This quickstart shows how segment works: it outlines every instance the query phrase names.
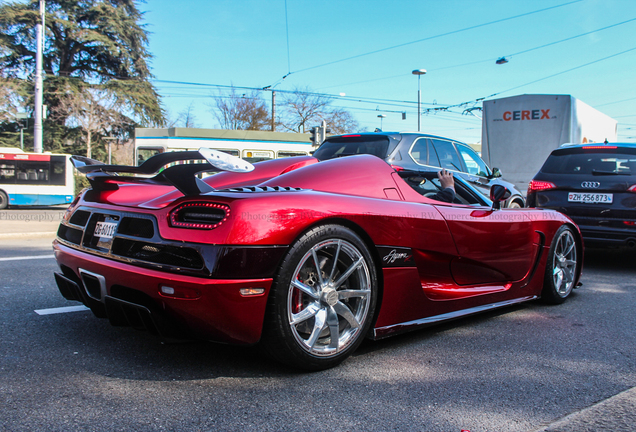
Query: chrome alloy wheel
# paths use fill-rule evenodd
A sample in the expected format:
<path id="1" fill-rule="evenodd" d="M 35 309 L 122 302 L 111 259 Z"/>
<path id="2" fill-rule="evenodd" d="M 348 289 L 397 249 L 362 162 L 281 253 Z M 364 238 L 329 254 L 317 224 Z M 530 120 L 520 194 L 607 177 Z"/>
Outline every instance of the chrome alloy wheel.
<path id="1" fill-rule="evenodd" d="M 577 256 L 577 251 L 575 239 L 571 231 L 565 229 L 561 234 L 557 241 L 553 257 L 553 268 L 552 277 L 555 290 L 559 296 L 564 298 L 568 296 L 573 289 L 574 281 L 576 276 Z"/>
<path id="2" fill-rule="evenodd" d="M 305 351 L 316 356 L 331 356 L 336 355 L 358 339 L 358 334 L 368 319 L 371 294 L 371 281 L 368 264 L 360 250 L 350 242 L 342 239 L 327 239 L 316 244 L 303 256 L 295 270 L 290 284 L 287 299 L 288 322 L 296 340 Z"/>

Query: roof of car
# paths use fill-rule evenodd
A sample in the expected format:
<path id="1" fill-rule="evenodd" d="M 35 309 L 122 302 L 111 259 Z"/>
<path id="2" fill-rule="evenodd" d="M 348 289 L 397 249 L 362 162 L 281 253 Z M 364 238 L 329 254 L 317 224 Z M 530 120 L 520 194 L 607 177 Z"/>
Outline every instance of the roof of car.
<path id="1" fill-rule="evenodd" d="M 576 148 L 591 147 L 598 148 L 609 147 L 607 148 L 614 147 L 636 148 L 636 143 L 613 143 L 607 142 L 609 143 L 582 143 L 584 144 L 576 143 L 566 143 L 561 145 L 560 148 Z"/>
<path id="2" fill-rule="evenodd" d="M 415 131 L 402 131 L 398 132 L 392 131 L 380 131 L 376 132 L 365 132 L 346 134 L 337 135 L 329 136 L 328 139 L 331 138 L 352 137 L 355 136 L 367 136 L 390 135 L 392 136 L 397 135 L 417 135 L 422 137 L 431 138 L 435 138 L 447 140 L 462 143 L 462 141 L 447 137 L 434 135 Z"/>

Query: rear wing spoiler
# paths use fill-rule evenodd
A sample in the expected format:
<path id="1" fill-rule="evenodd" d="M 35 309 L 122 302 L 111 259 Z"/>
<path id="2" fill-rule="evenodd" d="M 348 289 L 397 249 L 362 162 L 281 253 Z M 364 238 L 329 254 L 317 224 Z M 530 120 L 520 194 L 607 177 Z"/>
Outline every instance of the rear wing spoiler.
<path id="1" fill-rule="evenodd" d="M 196 176 L 198 173 L 216 171 L 249 172 L 255 169 L 253 165 L 239 158 L 226 153 L 206 148 L 201 148 L 197 151 L 167 152 L 156 155 L 146 160 L 139 166 L 109 165 L 93 159 L 81 156 L 71 156 L 71 162 L 78 171 L 85 174 L 95 192 L 117 189 L 120 183 L 148 184 L 173 186 L 186 196 L 193 196 L 215 190 Z M 177 162 L 195 161 L 205 159 L 206 163 L 186 163 L 165 167 L 168 165 Z M 123 176 L 118 174 L 129 174 Z"/>

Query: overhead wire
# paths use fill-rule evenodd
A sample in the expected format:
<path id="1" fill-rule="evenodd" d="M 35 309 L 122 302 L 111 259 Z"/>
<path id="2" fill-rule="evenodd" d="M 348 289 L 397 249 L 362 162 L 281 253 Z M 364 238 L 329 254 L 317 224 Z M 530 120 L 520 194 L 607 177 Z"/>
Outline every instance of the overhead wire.
<path id="1" fill-rule="evenodd" d="M 617 23 L 594 30 L 583 33 L 563 39 L 520 51 L 515 53 L 505 55 L 504 57 L 509 58 L 554 45 L 599 32 L 631 22 L 636 21 L 636 17 L 628 20 Z M 454 68 L 484 63 L 490 63 L 498 58 L 492 57 L 492 58 L 459 64 L 429 69 L 428 72 L 432 72 Z M 400 74 L 387 77 L 379 78 L 368 80 L 336 85 L 326 87 L 322 87 L 322 89 L 327 89 L 337 87 L 360 84 L 402 77 L 406 76 L 408 74 Z"/>
<path id="2" fill-rule="evenodd" d="M 532 84 L 567 73 L 590 65 L 612 58 L 632 51 L 636 50 L 636 46 L 632 48 L 624 51 L 590 62 L 568 69 L 564 71 L 553 74 L 524 84 L 516 86 L 506 90 L 493 94 L 487 97 L 491 97 L 514 90 Z"/>
<path id="3" fill-rule="evenodd" d="M 551 75 L 523 84 L 501 91 L 492 94 L 488 96 L 482 97 L 469 101 L 464 102 L 457 104 L 424 109 L 424 113 L 438 110 L 445 111 L 451 108 L 456 108 L 466 106 L 477 103 L 482 101 L 522 87 L 542 81 L 591 65 L 636 50 L 636 46 L 635 47 L 592 61 Z"/>
<path id="4" fill-rule="evenodd" d="M 291 73 L 290 59 L 290 55 L 289 34 L 288 13 L 287 4 L 287 0 L 285 0 L 284 5 L 285 3 L 285 14 L 286 34 L 287 47 L 287 51 L 288 71 L 287 69 L 288 74 Z"/>
<path id="5" fill-rule="evenodd" d="M 458 33 L 507 21 L 534 14 L 580 2 L 584 0 L 575 0 L 569 2 L 541 9 L 513 16 L 479 24 L 451 31 L 404 43 L 372 51 L 325 63 L 297 70 L 290 73 L 290 74 L 294 74 L 350 60 L 378 53 L 406 46 L 434 39 Z"/>
<path id="6" fill-rule="evenodd" d="M 633 98 L 625 99 L 617 101 L 605 103 L 604 104 L 596 105 L 596 107 L 600 107 L 615 104 L 629 101 L 636 100 L 636 97 Z"/>
<path id="7" fill-rule="evenodd" d="M 467 106 L 501 94 L 557 76 L 624 54 L 636 50 L 636 47 L 599 59 L 523 84 L 470 101 L 457 104 L 428 108 L 424 108 L 424 114 L 435 113 L 441 111 L 448 111 L 452 108 Z M 375 53 L 459 32 L 516 18 L 582 1 L 577 0 L 571 2 L 503 19 L 481 24 L 450 32 L 378 50 L 304 69 L 289 73 L 290 67 L 290 59 L 288 50 L 288 73 L 276 83 L 283 80 L 292 73 L 300 72 Z M 636 17 L 628 20 L 591 31 L 517 52 L 507 55 L 510 57 L 561 43 L 631 22 L 636 21 Z M 394 104 L 414 104 L 410 101 L 399 101 L 376 98 L 342 97 L 330 94 L 310 92 L 300 92 L 314 95 L 363 103 L 379 103 L 403 106 Z M 258 88 L 183 82 L 173 81 L 155 80 L 160 82 L 221 88 L 233 88 L 249 90 L 263 90 Z M 636 99 L 636 98 L 602 104 L 601 106 Z M 467 65 L 463 64 L 433 70 L 438 70 Z M 294 91 L 278 90 L 281 92 L 294 93 Z M 286 16 L 286 26 L 287 24 L 287 6 L 285 0 Z M 389 78 L 378 79 L 365 81 L 370 82 Z M 391 112 L 391 110 L 384 110 L 384 112 Z M 289 50 L 289 38 L 287 44 Z M 397 75 L 391 78 L 403 75 Z M 473 64 L 478 62 L 468 63 Z"/>
<path id="8" fill-rule="evenodd" d="M 619 23 L 614 24 L 598 29 L 590 31 L 580 34 L 556 41 L 545 44 L 503 56 L 504 58 L 509 58 L 554 45 L 592 34 L 595 33 L 635 21 L 636 21 L 636 17 Z M 430 69 L 430 71 L 436 71 L 448 69 L 458 67 L 472 65 L 480 63 L 490 62 L 496 59 L 495 58 L 491 58 L 487 60 L 482 60 L 473 62 L 444 67 L 440 68 Z"/>

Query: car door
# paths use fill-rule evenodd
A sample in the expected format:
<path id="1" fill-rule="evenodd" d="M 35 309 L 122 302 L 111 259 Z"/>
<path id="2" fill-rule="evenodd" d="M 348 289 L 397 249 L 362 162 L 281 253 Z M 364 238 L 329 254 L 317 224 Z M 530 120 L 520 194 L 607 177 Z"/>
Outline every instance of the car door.
<path id="1" fill-rule="evenodd" d="M 537 252 L 536 237 L 532 224 L 523 211 L 513 210 L 493 210 L 489 208 L 453 205 L 436 204 L 435 207 L 445 219 L 459 255 L 450 264 L 452 277 L 459 286 L 493 285 L 493 289 L 524 279 L 531 269 Z"/>

